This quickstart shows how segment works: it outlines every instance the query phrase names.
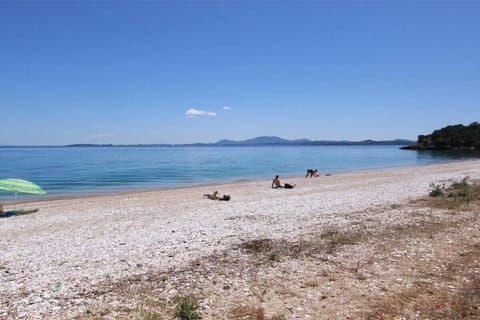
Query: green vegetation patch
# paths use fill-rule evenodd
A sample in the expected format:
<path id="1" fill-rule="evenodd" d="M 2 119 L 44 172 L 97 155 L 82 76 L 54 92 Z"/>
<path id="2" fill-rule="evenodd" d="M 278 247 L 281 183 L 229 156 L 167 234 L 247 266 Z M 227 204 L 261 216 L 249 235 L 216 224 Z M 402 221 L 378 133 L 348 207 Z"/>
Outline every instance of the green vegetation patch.
<path id="1" fill-rule="evenodd" d="M 429 196 L 434 199 L 432 204 L 437 207 L 452 209 L 458 208 L 470 202 L 476 201 L 480 200 L 480 185 L 479 181 L 471 181 L 468 176 L 460 180 L 451 180 L 449 185 L 443 184 L 430 184 L 431 189 L 429 193 Z"/>
<path id="2" fill-rule="evenodd" d="M 451 149 L 474 150 L 472 149 L 480 150 L 480 125 L 477 121 L 467 126 L 464 126 L 460 124 L 456 125 L 448 126 L 438 130 L 436 130 L 429 135 L 418 135 L 417 146 L 422 149 Z"/>
<path id="3" fill-rule="evenodd" d="M 200 313 L 197 311 L 198 307 L 196 301 L 192 298 L 188 296 L 179 296 L 175 298 L 175 319 L 184 320 L 199 320 L 202 318 Z"/>

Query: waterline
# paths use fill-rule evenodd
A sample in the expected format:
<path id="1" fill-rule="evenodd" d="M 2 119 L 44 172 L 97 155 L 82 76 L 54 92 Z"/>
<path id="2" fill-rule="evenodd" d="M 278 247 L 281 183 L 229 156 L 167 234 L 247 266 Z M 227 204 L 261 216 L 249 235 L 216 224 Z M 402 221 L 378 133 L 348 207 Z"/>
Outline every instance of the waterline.
<path id="1" fill-rule="evenodd" d="M 248 179 L 271 178 L 274 174 L 287 175 L 304 175 L 307 168 L 317 168 L 322 174 L 363 169 L 392 167 L 423 164 L 456 160 L 477 157 L 479 154 L 463 154 L 444 152 L 424 152 L 400 150 L 398 146 L 269 146 L 267 147 L 90 147 L 0 148 L 0 177 L 20 178 L 34 181 L 47 191 L 49 197 L 107 192 L 175 187 Z M 0 199 L 9 199 L 11 195 L 7 192 L 0 192 Z M 29 195 L 20 195 L 21 198 L 33 198 Z"/>

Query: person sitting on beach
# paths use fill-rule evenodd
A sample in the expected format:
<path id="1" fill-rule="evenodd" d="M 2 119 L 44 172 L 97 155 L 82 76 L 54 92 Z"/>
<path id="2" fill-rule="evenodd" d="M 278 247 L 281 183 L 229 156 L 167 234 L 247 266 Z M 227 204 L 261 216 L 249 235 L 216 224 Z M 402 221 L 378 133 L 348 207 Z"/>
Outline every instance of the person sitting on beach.
<path id="1" fill-rule="evenodd" d="M 279 177 L 279 175 L 276 175 L 272 182 L 272 188 L 282 188 L 283 186 L 281 184 Z"/>
<path id="2" fill-rule="evenodd" d="M 291 185 L 287 183 L 285 183 L 282 187 L 279 177 L 279 175 L 276 175 L 272 182 L 272 188 L 281 188 L 292 189 L 296 186 L 295 185 Z"/>

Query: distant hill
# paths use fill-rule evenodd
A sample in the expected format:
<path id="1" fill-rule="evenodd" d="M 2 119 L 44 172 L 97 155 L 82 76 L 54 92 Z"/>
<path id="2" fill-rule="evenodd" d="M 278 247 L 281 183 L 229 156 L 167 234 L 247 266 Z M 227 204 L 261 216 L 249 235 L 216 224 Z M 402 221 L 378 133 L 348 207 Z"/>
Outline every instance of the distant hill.
<path id="1" fill-rule="evenodd" d="M 111 144 L 73 144 L 71 145 L 67 145 L 67 147 L 112 147 L 115 145 Z"/>
<path id="2" fill-rule="evenodd" d="M 477 121 L 467 126 L 461 125 L 463 124 L 451 125 L 434 131 L 429 135 L 419 135 L 416 143 L 408 146 L 402 147 L 402 149 L 413 150 L 480 150 L 480 125 Z"/>
<path id="3" fill-rule="evenodd" d="M 223 139 L 215 143 L 204 143 L 182 144 L 148 144 L 126 145 L 98 144 L 77 144 L 67 145 L 67 147 L 110 147 L 114 146 L 121 147 L 167 147 L 190 146 L 194 146 L 198 147 L 207 146 L 209 147 L 214 146 L 222 147 L 223 146 L 275 146 L 283 145 L 287 146 L 298 145 L 397 145 L 402 146 L 414 144 L 416 141 L 402 139 L 379 141 L 370 140 L 354 141 L 334 141 L 326 140 L 314 141 L 303 138 L 304 139 L 289 140 L 274 136 L 261 136 L 255 138 L 239 141 Z"/>
<path id="4" fill-rule="evenodd" d="M 281 137 L 271 136 L 260 136 L 262 137 L 257 137 L 255 138 L 242 141 L 226 140 L 228 139 L 221 140 L 214 144 L 217 145 L 269 145 L 288 144 L 292 144 L 300 142 L 304 142 L 306 143 L 311 142 L 310 140 L 306 139 L 297 140 L 293 140 L 293 141 L 280 138 Z"/>
<path id="5" fill-rule="evenodd" d="M 262 136 L 251 139 L 241 141 L 227 140 L 221 140 L 214 144 L 218 146 L 243 146 L 266 145 L 409 145 L 415 142 L 411 140 L 402 139 L 379 141 L 370 140 L 356 141 L 336 141 L 326 140 L 314 141 L 307 139 L 303 139 L 289 140 L 274 136 Z"/>

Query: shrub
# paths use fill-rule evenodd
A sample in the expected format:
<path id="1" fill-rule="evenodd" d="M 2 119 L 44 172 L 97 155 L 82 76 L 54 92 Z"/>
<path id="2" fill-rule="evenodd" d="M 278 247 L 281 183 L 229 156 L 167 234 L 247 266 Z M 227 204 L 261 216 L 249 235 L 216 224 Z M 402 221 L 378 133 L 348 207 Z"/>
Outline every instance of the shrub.
<path id="1" fill-rule="evenodd" d="M 439 199 L 434 202 L 434 206 L 442 207 L 450 209 L 454 209 L 459 207 L 468 202 L 480 200 L 480 183 L 477 181 L 470 181 L 468 177 L 466 177 L 461 180 L 452 180 L 450 185 L 446 187 L 444 184 L 440 185 L 432 184 L 430 186 L 432 189 L 429 194 L 430 196 Z"/>
<path id="2" fill-rule="evenodd" d="M 201 315 L 197 312 L 198 307 L 195 301 L 191 297 L 185 296 L 179 296 L 175 298 L 175 311 L 174 315 L 176 319 L 183 320 L 201 320 Z"/>
<path id="3" fill-rule="evenodd" d="M 432 197 L 442 197 L 444 196 L 444 192 L 445 186 L 443 185 L 437 185 L 432 183 L 430 186 L 432 189 L 429 194 Z"/>
<path id="4" fill-rule="evenodd" d="M 453 197 L 459 196 L 460 197 L 465 197 L 469 195 L 472 186 L 471 185 L 468 181 L 468 177 L 466 177 L 459 181 L 453 181 L 450 187 L 448 188 L 449 194 L 448 196 Z"/>

